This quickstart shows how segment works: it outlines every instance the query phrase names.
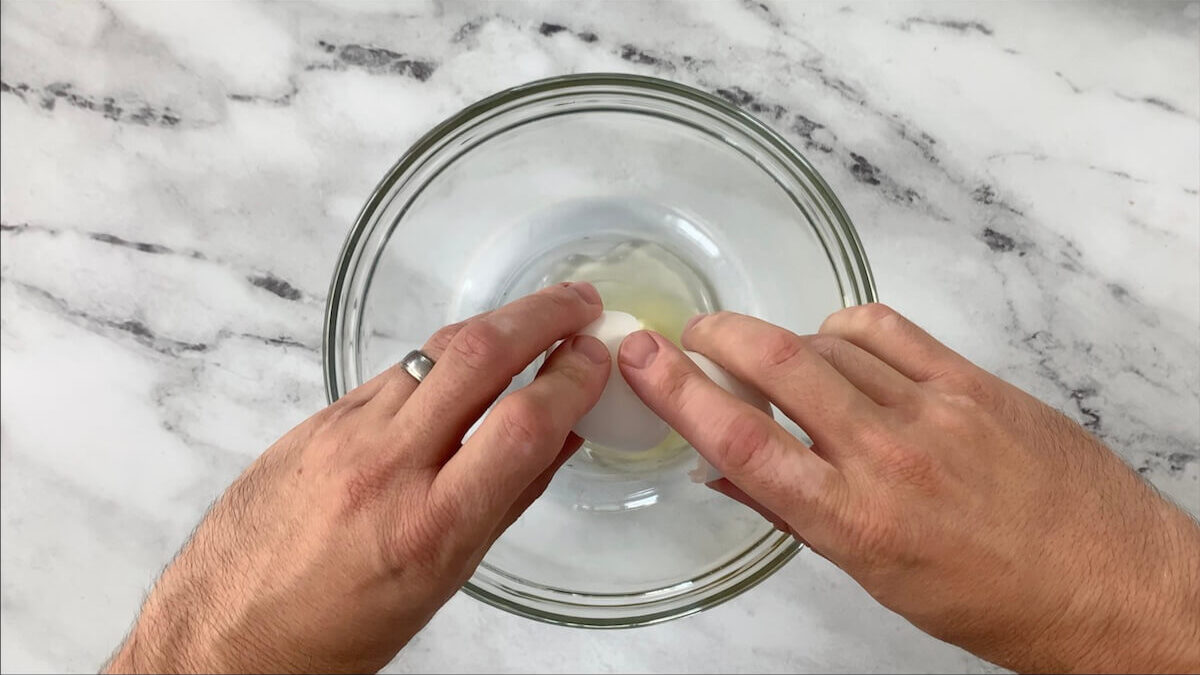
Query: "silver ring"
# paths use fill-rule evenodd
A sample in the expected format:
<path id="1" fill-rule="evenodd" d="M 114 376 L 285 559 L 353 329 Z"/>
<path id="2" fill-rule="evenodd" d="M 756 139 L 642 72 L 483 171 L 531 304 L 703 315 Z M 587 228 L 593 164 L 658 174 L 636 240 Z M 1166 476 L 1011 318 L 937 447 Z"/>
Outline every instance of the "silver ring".
<path id="1" fill-rule="evenodd" d="M 400 362 L 405 371 L 419 383 L 426 377 L 435 364 L 434 360 L 419 349 L 415 349 L 408 353 Z"/>

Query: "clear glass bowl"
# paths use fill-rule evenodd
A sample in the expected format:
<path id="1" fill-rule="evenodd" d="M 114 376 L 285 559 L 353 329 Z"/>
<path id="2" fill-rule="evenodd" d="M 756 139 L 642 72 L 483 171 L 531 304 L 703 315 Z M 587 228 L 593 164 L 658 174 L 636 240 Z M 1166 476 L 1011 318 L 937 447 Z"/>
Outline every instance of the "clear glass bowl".
<path id="1" fill-rule="evenodd" d="M 828 186 L 799 152 L 757 119 L 711 95 L 673 82 L 627 75 L 595 74 L 541 80 L 502 92 L 464 109 L 419 140 L 383 178 L 350 231 L 331 283 L 325 328 L 324 365 L 328 398 L 335 400 L 424 342 L 433 331 L 588 268 L 602 291 L 628 280 L 628 271 L 657 266 L 645 294 L 671 289 L 682 308 L 740 310 L 802 333 L 813 332 L 831 311 L 876 298 L 870 270 L 853 226 Z M 615 455 L 587 445 L 560 471 L 542 498 L 496 543 L 464 589 L 469 595 L 516 614 L 557 624 L 593 627 L 627 627 L 660 622 L 709 608 L 744 591 L 779 568 L 799 550 L 798 544 L 748 509 L 688 479 L 696 454 L 676 436 L 666 447 L 635 455 Z M 776 412 L 776 418 L 798 437 L 804 433 Z M 536 363 L 513 386 L 529 381 Z"/>

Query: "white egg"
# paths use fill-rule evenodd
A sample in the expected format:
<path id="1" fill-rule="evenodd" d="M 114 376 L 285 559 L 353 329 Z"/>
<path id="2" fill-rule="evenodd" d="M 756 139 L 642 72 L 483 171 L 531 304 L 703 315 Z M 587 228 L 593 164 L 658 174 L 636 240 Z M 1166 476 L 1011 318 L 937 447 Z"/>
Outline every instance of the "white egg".
<path id="1" fill-rule="evenodd" d="M 597 320 L 587 326 L 580 334 L 594 336 L 606 345 L 612 358 L 612 369 L 606 386 L 597 403 L 575 426 L 574 432 L 594 445 L 614 450 L 637 452 L 648 450 L 662 443 L 670 432 L 668 425 L 649 409 L 631 389 L 619 370 L 617 355 L 621 343 L 626 336 L 645 327 L 633 315 L 617 311 L 605 311 Z M 696 352 L 684 351 L 686 355 L 716 384 L 744 401 L 771 416 L 771 405 L 762 394 L 738 380 L 710 359 Z M 708 482 L 720 478 L 721 474 L 701 457 L 700 463 L 690 475 L 698 482 Z"/>
<path id="2" fill-rule="evenodd" d="M 597 403 L 574 427 L 574 432 L 592 444 L 608 449 L 630 452 L 638 452 L 648 450 L 662 443 L 670 433 L 668 425 L 646 406 L 632 390 L 620 372 L 617 357 L 620 344 L 626 336 L 643 328 L 643 324 L 630 314 L 617 311 L 604 311 L 600 317 L 582 330 L 580 334 L 594 336 L 606 345 L 612 358 L 612 369 L 603 393 Z"/>
<path id="3" fill-rule="evenodd" d="M 744 401 L 770 415 L 772 414 L 770 402 L 760 392 L 739 380 L 707 357 L 699 353 L 685 350 L 684 353 L 715 383 L 723 389 Z"/>

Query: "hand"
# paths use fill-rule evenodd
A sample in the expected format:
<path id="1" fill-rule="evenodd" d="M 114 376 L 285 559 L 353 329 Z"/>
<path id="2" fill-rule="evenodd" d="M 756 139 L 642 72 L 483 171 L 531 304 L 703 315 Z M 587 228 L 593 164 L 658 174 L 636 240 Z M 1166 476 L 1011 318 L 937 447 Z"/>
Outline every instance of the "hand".
<path id="1" fill-rule="evenodd" d="M 712 486 L 750 505 L 849 573 L 875 598 L 936 637 L 957 644 L 989 660 L 1016 670 L 1200 670 L 1200 529 L 1190 517 L 1155 492 L 1094 437 L 1056 411 L 967 361 L 885 306 L 877 304 L 844 309 L 828 318 L 817 335 L 799 336 L 758 320 L 726 312 L 700 318 L 683 333 L 683 346 L 706 355 L 765 394 L 813 439 L 809 448 L 766 416 L 713 385 L 668 340 L 646 331 L 626 337 L 619 354 L 620 369 L 638 395 L 727 477 Z"/>
<path id="2" fill-rule="evenodd" d="M 545 488 L 555 470 L 581 443 L 569 430 L 600 395 L 611 367 L 606 347 L 592 337 L 572 337 L 555 351 L 532 383 L 504 398 L 464 444 L 462 437 L 516 375 L 557 340 L 572 336 L 602 311 L 599 294 L 588 284 L 554 286 L 489 313 L 441 330 L 423 348 L 437 363 L 421 385 L 396 365 L 289 431 L 244 472 L 217 502 L 150 593 L 134 628 L 107 668 L 111 672 L 374 671 L 385 665 L 469 577 L 491 544 Z"/>

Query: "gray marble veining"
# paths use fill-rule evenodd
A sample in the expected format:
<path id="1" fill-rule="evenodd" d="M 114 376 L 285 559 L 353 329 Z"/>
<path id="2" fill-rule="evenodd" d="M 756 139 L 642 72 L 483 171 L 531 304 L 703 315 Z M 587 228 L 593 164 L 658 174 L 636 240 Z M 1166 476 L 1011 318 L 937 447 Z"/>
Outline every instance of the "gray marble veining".
<path id="1" fill-rule="evenodd" d="M 277 436 L 323 404 L 319 356 L 323 301 L 335 256 L 355 213 L 382 173 L 425 129 L 475 99 L 524 81 L 562 73 L 620 70 L 671 78 L 715 93 L 754 113 L 795 143 L 832 185 L 856 223 L 875 271 L 881 297 L 978 362 L 1062 409 L 1116 448 L 1140 473 L 1195 514 L 1200 504 L 1200 4 L 811 4 L 748 0 L 713 2 L 298 4 L 4 2 L 0 7 L 0 269 L 2 599 L 0 669 L 7 671 L 95 670 L 126 630 L 147 586 L 223 487 Z M 925 635 L 874 603 L 849 578 L 816 556 L 803 554 L 780 573 L 735 601 L 688 619 L 636 631 L 593 632 L 542 626 L 457 596 L 388 668 L 393 671 L 989 671 L 992 667 Z"/>

